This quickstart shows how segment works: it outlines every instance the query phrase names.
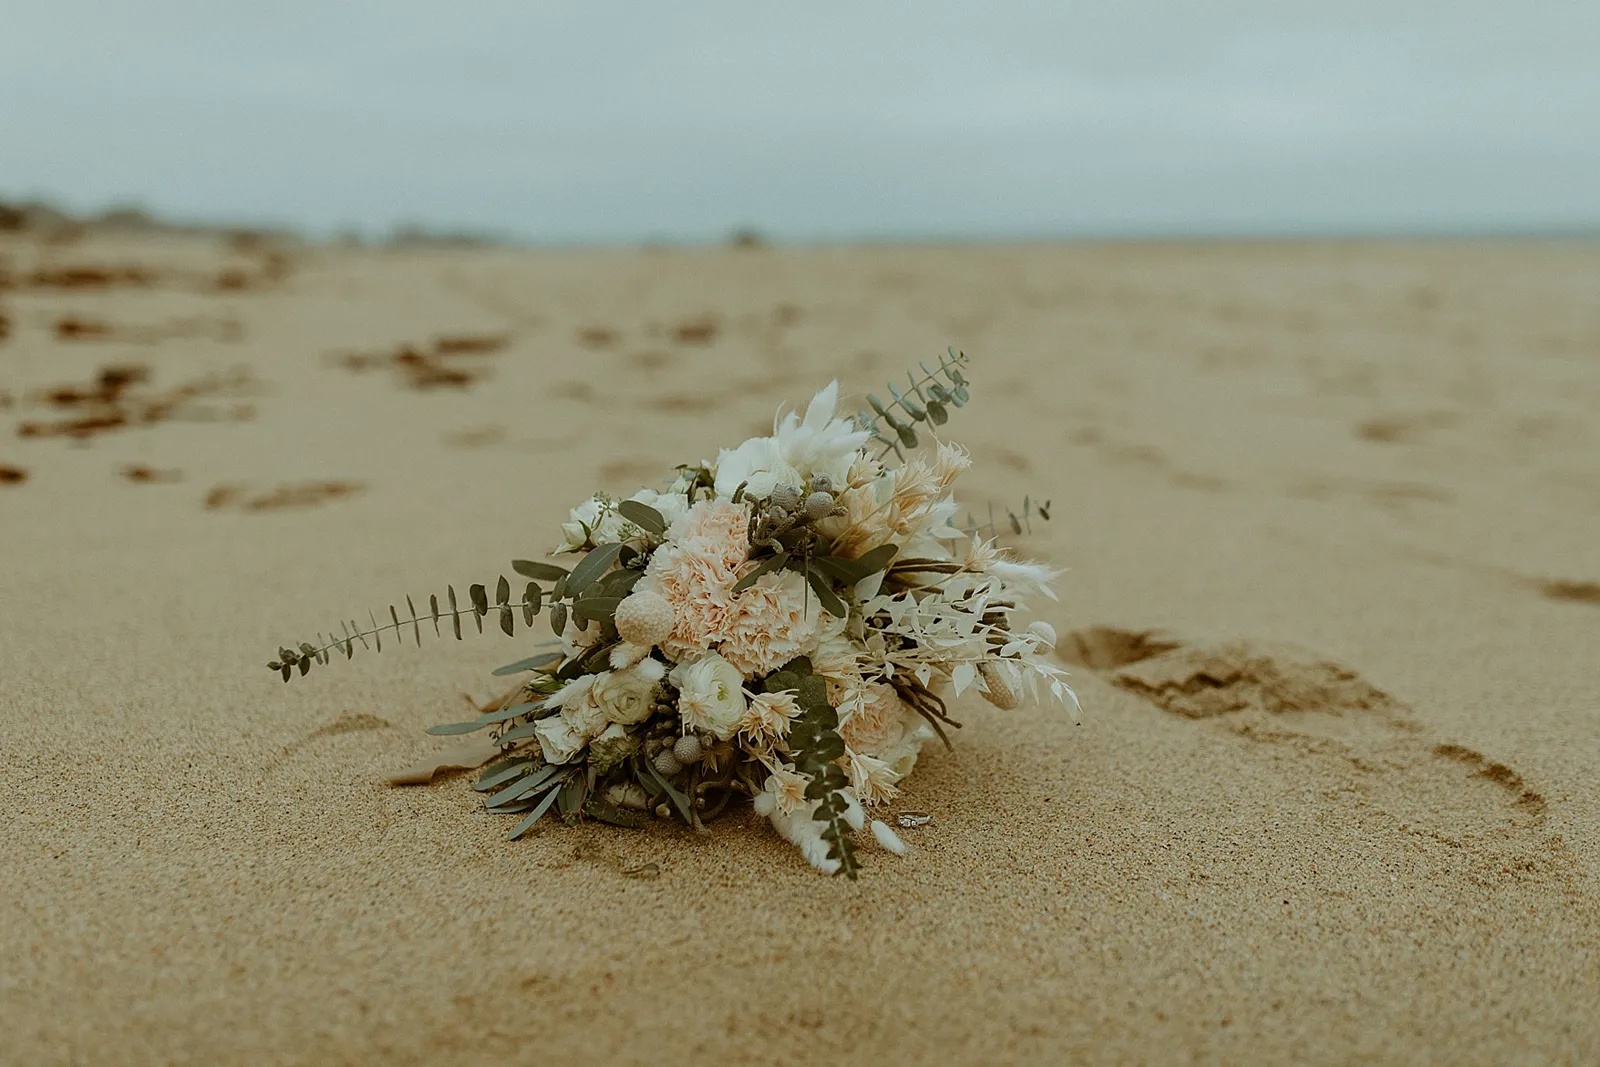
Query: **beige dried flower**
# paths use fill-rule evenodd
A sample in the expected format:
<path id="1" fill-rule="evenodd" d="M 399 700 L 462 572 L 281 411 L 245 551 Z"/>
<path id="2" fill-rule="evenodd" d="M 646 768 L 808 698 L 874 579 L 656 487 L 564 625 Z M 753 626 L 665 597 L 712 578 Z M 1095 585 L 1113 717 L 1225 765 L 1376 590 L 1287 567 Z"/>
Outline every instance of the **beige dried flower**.
<path id="1" fill-rule="evenodd" d="M 622 639 L 633 645 L 648 648 L 662 642 L 672 633 L 676 620 L 672 605 L 664 596 L 648 590 L 640 590 L 632 593 L 617 606 L 614 618 L 617 631 Z"/>
<path id="2" fill-rule="evenodd" d="M 984 682 L 983 696 L 992 704 L 1003 710 L 1013 710 L 1021 704 L 1021 694 L 1000 664 L 990 661 L 982 661 L 977 668 Z"/>

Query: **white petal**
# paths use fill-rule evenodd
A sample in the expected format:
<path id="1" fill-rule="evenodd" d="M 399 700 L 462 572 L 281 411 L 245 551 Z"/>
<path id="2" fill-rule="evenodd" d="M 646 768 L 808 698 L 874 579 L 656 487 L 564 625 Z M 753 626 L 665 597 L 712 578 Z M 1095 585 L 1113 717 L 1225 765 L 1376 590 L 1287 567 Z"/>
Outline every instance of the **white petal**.
<path id="1" fill-rule="evenodd" d="M 905 855 L 908 849 L 906 843 L 888 826 L 880 820 L 873 820 L 870 825 L 872 834 L 880 846 L 897 855 Z"/>

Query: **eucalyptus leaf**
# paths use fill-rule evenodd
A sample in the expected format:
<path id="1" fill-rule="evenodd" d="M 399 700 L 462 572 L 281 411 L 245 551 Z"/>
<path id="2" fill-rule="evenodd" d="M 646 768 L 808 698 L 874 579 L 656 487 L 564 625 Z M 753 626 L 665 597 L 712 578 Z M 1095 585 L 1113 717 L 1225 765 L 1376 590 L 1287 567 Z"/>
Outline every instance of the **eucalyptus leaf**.
<path id="1" fill-rule="evenodd" d="M 663 515 L 654 508 L 639 501 L 623 500 L 617 506 L 618 513 L 624 518 L 650 533 L 660 535 L 666 532 L 667 524 Z"/>
<path id="2" fill-rule="evenodd" d="M 563 659 L 563 654 L 558 653 L 547 653 L 527 658 L 495 669 L 492 674 L 496 676 L 504 676 L 544 668 L 559 662 Z"/>
<path id="3" fill-rule="evenodd" d="M 473 786 L 474 790 L 481 792 L 487 792 L 512 780 L 523 776 L 537 765 L 533 761 L 523 757 L 488 769 Z"/>
<path id="4" fill-rule="evenodd" d="M 558 792 L 553 790 L 542 800 L 508 836 L 508 840 L 515 840 L 527 832 L 549 809 L 556 799 Z"/>
<path id="5" fill-rule="evenodd" d="M 617 562 L 623 546 L 619 543 L 610 543 L 599 546 L 590 552 L 576 565 L 566 581 L 566 593 L 572 597 L 578 597 L 593 582 L 599 578 Z"/>
<path id="6" fill-rule="evenodd" d="M 647 772 L 667 795 L 683 817 L 686 823 L 693 825 L 695 821 L 693 809 L 688 797 L 672 785 L 669 780 L 658 771 L 650 760 L 643 760 L 642 763 Z"/>
<path id="7" fill-rule="evenodd" d="M 512 567 L 518 573 L 528 578 L 553 582 L 565 577 L 568 573 L 567 569 L 556 565 L 543 562 L 526 560 L 512 560 Z"/>
<path id="8" fill-rule="evenodd" d="M 848 611 L 844 604 L 834 591 L 827 579 L 819 570 L 807 568 L 806 578 L 825 610 L 836 617 L 841 618 L 847 617 Z"/>
<path id="9" fill-rule="evenodd" d="M 442 736 L 469 733 L 482 728 L 489 724 L 480 720 L 444 724 L 428 727 L 425 732 L 431 735 Z"/>
<path id="10" fill-rule="evenodd" d="M 774 572 L 784 567 L 790 557 L 786 551 L 781 551 L 764 561 L 753 570 L 740 579 L 732 588 L 732 592 L 736 594 L 752 586 L 763 575 Z"/>

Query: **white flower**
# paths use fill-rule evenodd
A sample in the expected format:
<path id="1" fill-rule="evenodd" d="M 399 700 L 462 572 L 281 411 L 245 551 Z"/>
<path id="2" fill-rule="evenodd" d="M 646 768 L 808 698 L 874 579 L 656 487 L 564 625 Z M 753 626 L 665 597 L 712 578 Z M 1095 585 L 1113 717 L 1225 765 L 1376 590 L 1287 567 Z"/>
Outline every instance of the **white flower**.
<path id="1" fill-rule="evenodd" d="M 561 525 L 562 540 L 554 552 L 577 551 L 591 538 L 598 543 L 615 539 L 613 535 L 619 533 L 623 520 L 615 513 L 613 505 L 604 497 L 598 494 L 569 511 L 569 521 Z"/>
<path id="2" fill-rule="evenodd" d="M 580 550 L 590 538 L 597 544 L 622 540 L 641 534 L 639 528 L 621 516 L 614 501 L 602 494 L 597 494 L 570 511 L 568 521 L 561 526 L 562 542 L 553 550 L 558 553 Z M 687 497 L 680 493 L 662 493 L 645 488 L 634 494 L 631 499 L 644 503 L 658 511 L 669 525 L 684 514 L 689 506 Z"/>
<path id="3" fill-rule="evenodd" d="M 638 723 L 649 717 L 652 709 L 652 695 L 659 675 L 654 672 L 631 669 L 605 672 L 597 676 L 588 696 L 607 723 L 632 725 Z"/>
<path id="4" fill-rule="evenodd" d="M 792 690 L 774 693 L 762 693 L 751 698 L 740 724 L 740 730 L 746 740 L 754 745 L 763 746 L 784 738 L 788 733 L 791 721 L 799 715 L 800 711 Z"/>
<path id="5" fill-rule="evenodd" d="M 899 792 L 895 784 L 900 778 L 887 761 L 860 753 L 850 752 L 848 756 L 849 772 L 853 789 L 864 805 L 872 806 L 892 798 Z"/>
<path id="6" fill-rule="evenodd" d="M 743 482 L 750 497 L 765 498 L 777 484 L 802 485 L 809 475 L 826 473 L 839 488 L 846 486 L 859 449 L 870 437 L 869 433 L 856 428 L 852 420 L 834 418 L 839 389 L 835 381 L 814 396 L 803 418 L 793 411 L 775 420 L 774 436 L 749 439 L 733 450 L 722 450 L 718 459 L 714 486 L 719 496 L 730 497 Z"/>
<path id="7" fill-rule="evenodd" d="M 767 809 L 761 813 L 789 815 L 806 806 L 805 791 L 809 781 L 808 776 L 798 771 L 790 764 L 779 764 L 773 768 L 764 784 L 764 789 L 758 798 L 758 810 Z"/>
<path id="8" fill-rule="evenodd" d="M 684 724 L 690 729 L 711 734 L 721 740 L 729 740 L 739 728 L 746 709 L 746 699 L 742 689 L 744 679 L 739 670 L 717 653 L 709 653 L 694 662 L 681 665 L 672 672 L 672 680 L 679 690 L 679 711 Z"/>
<path id="9" fill-rule="evenodd" d="M 803 418 L 791 411 L 775 424 L 774 438 L 784 463 L 804 474 L 827 473 L 838 487 L 845 486 L 857 452 L 870 438 L 870 433 L 856 428 L 852 419 L 834 419 L 838 396 L 838 382 L 834 381 L 814 396 Z"/>
<path id="10" fill-rule="evenodd" d="M 754 498 L 766 498 L 778 484 L 797 485 L 803 481 L 801 473 L 785 462 L 776 440 L 770 437 L 748 439 L 733 450 L 722 450 L 717 461 L 715 489 L 719 497 L 730 498 L 743 483 L 746 495 Z"/>
<path id="11" fill-rule="evenodd" d="M 551 764 L 565 764 L 573 761 L 583 750 L 588 738 L 574 728 L 562 714 L 540 719 L 535 725 L 535 734 L 545 759 Z"/>

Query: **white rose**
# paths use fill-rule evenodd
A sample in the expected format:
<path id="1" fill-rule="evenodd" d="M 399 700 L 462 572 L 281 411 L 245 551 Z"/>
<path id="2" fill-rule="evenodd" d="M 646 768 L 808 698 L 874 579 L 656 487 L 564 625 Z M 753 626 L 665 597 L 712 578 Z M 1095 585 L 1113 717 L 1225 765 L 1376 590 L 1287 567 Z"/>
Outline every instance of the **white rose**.
<path id="1" fill-rule="evenodd" d="M 582 751 L 588 739 L 574 729 L 563 715 L 553 715 L 540 720 L 535 725 L 535 734 L 545 758 L 551 764 L 562 764 L 572 762 Z"/>
<path id="2" fill-rule="evenodd" d="M 556 548 L 556 552 L 580 550 L 591 535 L 598 540 L 602 539 L 601 530 L 606 514 L 607 505 L 600 498 L 591 498 L 569 511 L 569 521 L 561 525 L 562 541 Z"/>
<path id="3" fill-rule="evenodd" d="M 800 473 L 785 461 L 775 438 L 766 437 L 749 439 L 733 450 L 722 450 L 718 457 L 714 488 L 719 496 L 729 499 L 742 483 L 747 495 L 756 498 L 768 497 L 777 484 L 801 485 L 804 480 Z"/>
<path id="4" fill-rule="evenodd" d="M 721 740 L 730 740 L 738 729 L 747 706 L 742 687 L 744 679 L 740 671 L 717 653 L 709 653 L 692 663 L 681 665 L 672 672 L 672 680 L 679 690 L 679 710 L 685 725 L 695 730 L 710 733 Z"/>
<path id="5" fill-rule="evenodd" d="M 604 720 L 610 723 L 629 725 L 641 722 L 648 718 L 652 709 L 651 697 L 657 681 L 634 668 L 601 673 L 590 692 L 590 696 Z"/>

